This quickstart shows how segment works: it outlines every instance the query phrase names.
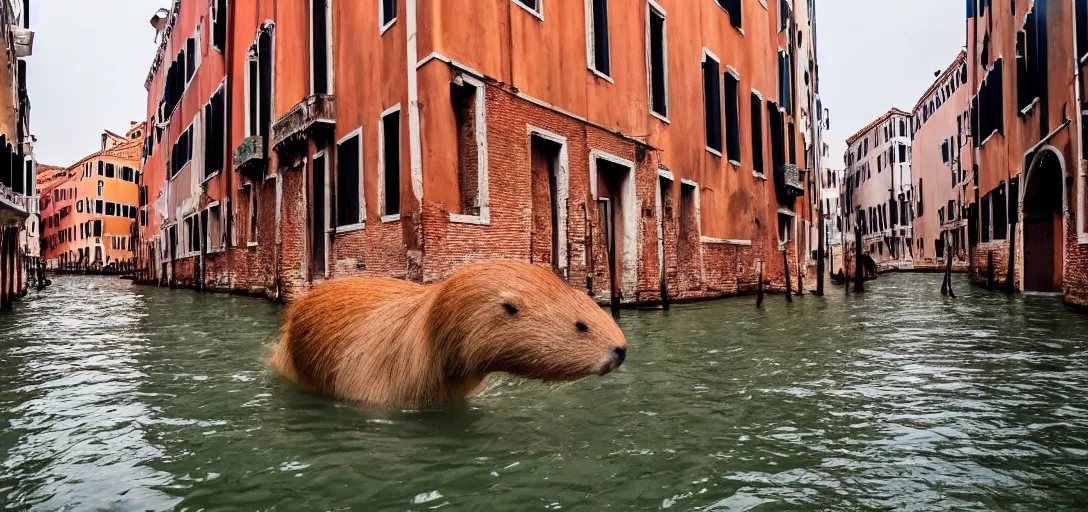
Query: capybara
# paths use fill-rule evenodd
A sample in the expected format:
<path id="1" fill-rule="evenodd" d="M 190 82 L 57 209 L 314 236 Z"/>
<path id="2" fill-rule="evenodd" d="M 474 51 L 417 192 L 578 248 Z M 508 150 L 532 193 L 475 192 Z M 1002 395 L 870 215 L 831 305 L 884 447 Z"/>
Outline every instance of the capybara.
<path id="1" fill-rule="evenodd" d="M 498 372 L 547 381 L 571 381 L 593 375 L 604 375 L 624 363 L 628 343 L 615 321 L 587 295 L 572 288 L 547 268 L 510 260 L 494 260 L 470 264 L 440 283 L 427 286 L 390 278 L 348 278 L 324 283 L 288 307 L 280 341 L 269 362 L 280 374 L 304 388 L 352 401 L 381 405 L 428 404 L 475 395 L 489 374 Z"/>

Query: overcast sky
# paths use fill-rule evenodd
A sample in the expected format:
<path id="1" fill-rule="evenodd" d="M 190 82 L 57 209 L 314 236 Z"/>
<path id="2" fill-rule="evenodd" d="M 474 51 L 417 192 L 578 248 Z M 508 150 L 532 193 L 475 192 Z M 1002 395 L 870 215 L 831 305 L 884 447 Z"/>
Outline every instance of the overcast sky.
<path id="1" fill-rule="evenodd" d="M 825 138 L 829 145 L 833 168 L 842 169 L 846 139 L 894 106 L 909 112 L 935 79 L 934 72 L 946 69 L 965 45 L 966 16 L 965 3 L 960 0 L 816 0 L 820 91 L 825 107 L 831 110 L 831 129 Z"/>
<path id="2" fill-rule="evenodd" d="M 31 130 L 37 137 L 36 156 L 39 163 L 67 166 L 100 148 L 100 133 L 105 129 L 124 134 L 130 122 L 144 120 L 147 94 L 143 84 L 155 53 L 154 31 L 149 22 L 155 11 L 167 4 L 167 0 L 31 0 L 31 27 L 35 32 L 34 53 L 28 60 L 28 87 L 31 103 Z"/>
<path id="3" fill-rule="evenodd" d="M 32 26 L 36 33 L 34 54 L 29 60 L 28 84 L 32 103 L 32 131 L 38 137 L 37 154 L 39 162 L 56 165 L 69 165 L 98 148 L 101 129 L 124 132 L 131 121 L 144 119 L 146 96 L 143 83 L 155 52 L 154 31 L 148 22 L 157 8 L 168 5 L 168 0 L 31 0 Z M 965 43 L 965 10 L 963 1 L 943 0 L 816 0 L 821 91 L 825 106 L 831 109 L 831 132 L 827 135 L 834 167 L 842 167 L 844 139 L 892 107 L 909 110 L 934 80 L 933 72 L 945 69 Z"/>

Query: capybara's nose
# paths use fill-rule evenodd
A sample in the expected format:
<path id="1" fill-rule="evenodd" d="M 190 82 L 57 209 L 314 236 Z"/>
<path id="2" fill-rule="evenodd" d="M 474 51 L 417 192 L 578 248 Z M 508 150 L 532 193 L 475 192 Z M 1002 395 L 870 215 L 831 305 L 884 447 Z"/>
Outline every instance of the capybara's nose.
<path id="1" fill-rule="evenodd" d="M 602 376 L 607 374 L 619 367 L 625 360 L 627 351 L 626 347 L 614 347 L 607 357 L 605 359 L 601 367 L 600 374 Z"/>
<path id="2" fill-rule="evenodd" d="M 627 351 L 627 347 L 614 347 L 613 350 L 614 360 L 616 361 L 615 366 L 617 367 L 621 365 L 625 360 Z"/>

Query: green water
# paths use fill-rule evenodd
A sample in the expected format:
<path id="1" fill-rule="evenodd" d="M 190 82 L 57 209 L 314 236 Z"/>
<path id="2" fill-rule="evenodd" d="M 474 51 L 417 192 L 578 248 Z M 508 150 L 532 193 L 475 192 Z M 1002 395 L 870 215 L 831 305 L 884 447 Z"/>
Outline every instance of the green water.
<path id="1" fill-rule="evenodd" d="M 787 306 L 782 296 L 770 296 L 761 311 L 750 297 L 677 307 L 670 312 L 624 312 L 620 320 L 631 346 L 627 363 L 614 374 L 560 387 L 513 380 L 501 381 L 463 410 L 371 411 L 298 392 L 262 366 L 264 350 L 276 337 L 279 307 L 256 299 L 141 287 L 114 279 L 60 277 L 49 290 L 26 297 L 0 321 L 0 502 L 12 510 L 639 510 L 958 509 L 1048 510 L 1088 508 L 1088 317 L 1068 312 L 1052 297 L 1006 297 L 958 283 L 959 300 L 945 300 L 939 294 L 939 275 L 888 275 L 871 284 L 868 295 L 845 297 L 839 287 L 825 299 L 806 296 Z"/>

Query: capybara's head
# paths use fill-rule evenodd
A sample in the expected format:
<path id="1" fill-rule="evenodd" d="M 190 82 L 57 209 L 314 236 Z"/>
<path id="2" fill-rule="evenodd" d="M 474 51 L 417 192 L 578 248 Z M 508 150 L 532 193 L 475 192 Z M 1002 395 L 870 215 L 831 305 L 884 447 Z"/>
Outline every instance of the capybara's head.
<path id="1" fill-rule="evenodd" d="M 524 377 L 549 381 L 570 381 L 593 375 L 603 375 L 619 367 L 626 357 L 627 343 L 624 335 L 609 314 L 605 312 L 586 294 L 571 287 L 547 268 L 510 260 L 499 260 L 471 264 L 439 284 L 428 321 L 436 342 L 444 344 L 451 358 L 447 370 L 465 375 L 504 372 Z"/>

